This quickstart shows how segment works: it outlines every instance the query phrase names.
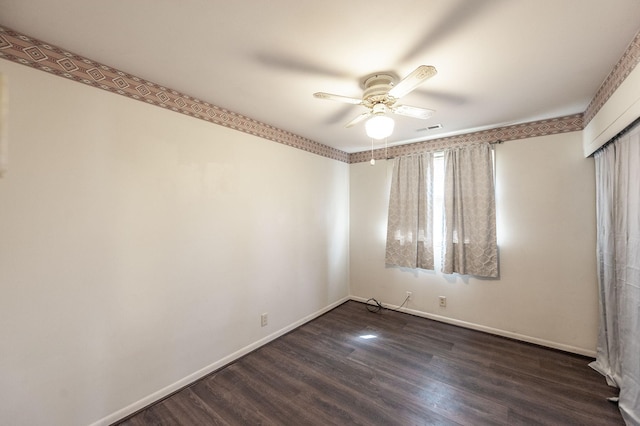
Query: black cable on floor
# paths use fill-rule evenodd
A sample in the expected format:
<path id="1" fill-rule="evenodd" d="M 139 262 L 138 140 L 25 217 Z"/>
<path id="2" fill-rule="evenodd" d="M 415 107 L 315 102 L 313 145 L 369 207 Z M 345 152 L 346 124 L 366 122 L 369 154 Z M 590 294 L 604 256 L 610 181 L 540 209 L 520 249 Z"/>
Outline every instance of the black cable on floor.
<path id="1" fill-rule="evenodd" d="M 366 305 L 367 309 L 371 312 L 376 313 L 380 311 L 380 310 L 384 308 L 375 298 L 371 298 L 367 300 Z"/>
<path id="2" fill-rule="evenodd" d="M 378 301 L 374 298 L 371 298 L 367 300 L 366 305 L 367 310 L 371 312 L 376 313 L 383 309 L 398 311 L 406 304 L 409 299 L 409 296 L 407 296 L 401 305 L 396 308 L 386 308 Z"/>

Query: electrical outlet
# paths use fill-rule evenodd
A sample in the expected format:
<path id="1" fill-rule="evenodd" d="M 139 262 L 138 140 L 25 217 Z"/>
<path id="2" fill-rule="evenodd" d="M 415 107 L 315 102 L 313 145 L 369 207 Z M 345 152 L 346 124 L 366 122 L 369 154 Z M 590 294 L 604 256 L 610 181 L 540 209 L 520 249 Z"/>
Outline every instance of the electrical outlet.
<path id="1" fill-rule="evenodd" d="M 411 300 L 412 298 L 412 292 L 408 291 L 406 293 L 406 300 Z"/>
<path id="2" fill-rule="evenodd" d="M 446 297 L 444 296 L 439 296 L 439 306 L 445 308 L 447 304 Z"/>
<path id="3" fill-rule="evenodd" d="M 264 327 L 268 325 L 268 313 L 265 313 L 261 314 L 261 327 Z"/>

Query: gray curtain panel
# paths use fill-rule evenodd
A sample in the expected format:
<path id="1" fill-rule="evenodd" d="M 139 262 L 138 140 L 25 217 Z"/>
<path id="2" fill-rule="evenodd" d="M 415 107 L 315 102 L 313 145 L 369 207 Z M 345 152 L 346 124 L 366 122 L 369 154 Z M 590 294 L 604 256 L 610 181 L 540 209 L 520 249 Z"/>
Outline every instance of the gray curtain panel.
<path id="1" fill-rule="evenodd" d="M 416 155 L 395 158 L 391 186 L 388 217 L 386 251 L 385 264 L 403 267 L 434 270 L 433 229 L 433 152 Z"/>
<path id="2" fill-rule="evenodd" d="M 6 78 L 0 73 L 0 178 L 4 175 L 7 165 L 7 147 L 8 143 L 7 136 L 8 135 L 7 128 L 7 121 L 6 117 L 8 113 L 8 99 L 6 87 Z"/>
<path id="3" fill-rule="evenodd" d="M 442 272 L 448 274 L 455 273 L 485 277 L 498 277 L 498 258 L 496 232 L 495 191 L 493 168 L 493 147 L 487 143 L 473 146 L 452 149 L 444 151 L 444 218 L 443 263 Z"/>

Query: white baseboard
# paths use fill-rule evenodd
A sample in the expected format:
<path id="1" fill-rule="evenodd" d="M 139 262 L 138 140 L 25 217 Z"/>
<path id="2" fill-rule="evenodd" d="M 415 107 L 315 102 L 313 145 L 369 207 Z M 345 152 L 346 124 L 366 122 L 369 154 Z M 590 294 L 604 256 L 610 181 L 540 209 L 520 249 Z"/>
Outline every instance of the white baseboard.
<path id="1" fill-rule="evenodd" d="M 398 311 L 421 317 L 466 328 L 475 330 L 534 344 L 564 351 L 590 357 L 595 358 L 596 354 L 595 350 L 590 350 L 547 340 L 512 332 L 463 321 L 434 314 L 405 308 L 402 308 Z M 361 302 L 365 302 L 369 299 L 353 296 L 349 299 Z M 396 307 L 380 302 L 386 308 L 394 308 Z"/>
<path id="2" fill-rule="evenodd" d="M 241 349 L 197 371 L 115 412 L 91 424 L 91 426 L 106 426 L 114 423 L 136 412 L 177 391 L 222 367 L 234 361 L 268 343 L 298 327 L 318 317 L 351 299 L 349 297 L 345 297 L 322 309 L 307 316 Z"/>
<path id="3" fill-rule="evenodd" d="M 205 376 L 253 351 L 304 324 L 322 315 L 349 300 L 365 302 L 369 299 L 353 296 L 341 299 L 316 312 L 309 315 L 223 358 L 127 406 L 91 424 L 90 426 L 107 426 L 120 420 L 187 386 Z M 595 358 L 595 351 L 585 349 L 520 334 L 433 314 L 401 307 L 399 311 L 421 317 L 509 338 Z M 393 308 L 391 305 L 382 304 L 383 306 Z"/>

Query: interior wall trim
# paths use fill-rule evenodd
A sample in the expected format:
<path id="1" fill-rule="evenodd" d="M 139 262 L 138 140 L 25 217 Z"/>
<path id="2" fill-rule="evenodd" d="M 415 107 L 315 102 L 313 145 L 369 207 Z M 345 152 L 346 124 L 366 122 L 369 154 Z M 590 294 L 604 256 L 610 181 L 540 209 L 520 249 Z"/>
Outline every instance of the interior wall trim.
<path id="1" fill-rule="evenodd" d="M 86 58 L 9 29 L 0 27 L 0 57 L 21 64 L 116 94 L 233 129 L 339 161 L 348 162 L 348 153 L 302 137 L 217 106 L 171 89 Z"/>
<path id="2" fill-rule="evenodd" d="M 427 312 L 403 307 L 397 310 L 405 313 L 461 327 L 528 343 L 554 349 L 581 355 L 595 359 L 596 355 L 596 351 L 591 349 L 578 347 L 522 334 L 513 332 L 508 330 L 504 330 L 443 316 Z M 351 295 L 349 299 L 367 304 L 367 299 Z M 392 304 L 380 302 L 386 309 L 394 309 Z"/>
<path id="3" fill-rule="evenodd" d="M 196 118 L 329 158 L 350 164 L 369 161 L 372 157 L 370 150 L 353 153 L 348 153 L 277 128 L 212 104 L 86 58 L 4 27 L 0 27 L 0 58 L 9 60 L 65 78 Z M 638 32 L 618 62 L 598 90 L 584 113 L 464 134 L 374 150 L 373 158 L 381 159 L 466 144 L 512 140 L 582 130 L 596 114 L 640 61 L 640 32 Z"/>
<path id="4" fill-rule="evenodd" d="M 300 319 L 285 327 L 242 348 L 237 351 L 222 358 L 210 364 L 195 372 L 190 374 L 167 386 L 115 412 L 111 413 L 105 417 L 94 422 L 89 426 L 108 426 L 124 420 L 135 413 L 156 403 L 162 399 L 167 397 L 179 391 L 212 373 L 227 366 L 237 360 L 276 339 L 328 312 L 348 301 L 350 298 L 346 296 Z"/>
<path id="5" fill-rule="evenodd" d="M 369 162 L 372 157 L 377 160 L 385 159 L 460 146 L 486 142 L 491 143 L 535 137 L 568 132 L 579 131 L 583 129 L 583 114 L 576 114 L 568 116 L 525 123 L 448 137 L 378 149 L 371 151 L 366 151 L 350 154 L 349 163 Z"/>
<path id="6" fill-rule="evenodd" d="M 618 88 L 640 62 L 640 30 L 629 45 L 620 59 L 608 75 L 598 90 L 585 111 L 584 116 L 584 127 L 586 127 L 589 123 L 600 110 Z"/>

